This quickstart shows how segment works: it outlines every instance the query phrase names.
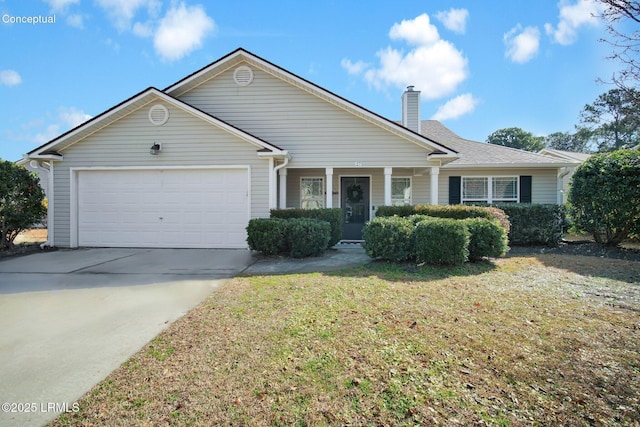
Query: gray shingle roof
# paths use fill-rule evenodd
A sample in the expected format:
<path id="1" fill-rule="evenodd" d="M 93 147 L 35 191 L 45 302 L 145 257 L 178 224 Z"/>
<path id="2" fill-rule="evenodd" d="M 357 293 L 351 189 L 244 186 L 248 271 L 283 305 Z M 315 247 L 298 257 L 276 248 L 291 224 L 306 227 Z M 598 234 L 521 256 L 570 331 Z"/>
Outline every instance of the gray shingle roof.
<path id="1" fill-rule="evenodd" d="M 478 166 L 479 167 L 504 167 L 529 165 L 533 167 L 547 166 L 551 167 L 564 165 L 569 162 L 545 155 L 496 145 L 483 142 L 472 141 L 461 137 L 436 120 L 422 120 L 421 125 L 421 134 L 430 138 L 459 152 L 461 157 L 443 167 L 449 168 Z"/>

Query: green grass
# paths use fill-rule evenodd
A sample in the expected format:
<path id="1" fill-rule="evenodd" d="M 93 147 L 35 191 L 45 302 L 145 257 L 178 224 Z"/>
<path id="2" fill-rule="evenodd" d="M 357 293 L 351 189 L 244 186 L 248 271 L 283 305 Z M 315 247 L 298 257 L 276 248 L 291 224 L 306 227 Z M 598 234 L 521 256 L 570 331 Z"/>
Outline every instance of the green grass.
<path id="1" fill-rule="evenodd" d="M 455 269 L 376 263 L 364 268 L 328 274 L 308 274 L 235 278 L 213 294 L 207 301 L 176 322 L 82 399 L 80 413 L 63 415 L 53 425 L 216 425 L 454 425 L 518 426 L 523 425 L 637 425 L 640 421 L 640 286 L 640 264 L 626 261 L 555 255 L 542 255 L 466 265 Z"/>

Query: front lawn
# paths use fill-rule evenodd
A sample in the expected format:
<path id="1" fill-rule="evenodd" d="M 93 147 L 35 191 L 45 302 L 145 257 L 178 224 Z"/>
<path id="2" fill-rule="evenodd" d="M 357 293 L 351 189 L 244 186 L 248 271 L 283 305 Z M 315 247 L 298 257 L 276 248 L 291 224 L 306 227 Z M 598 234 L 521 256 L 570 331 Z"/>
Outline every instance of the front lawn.
<path id="1" fill-rule="evenodd" d="M 377 263 L 364 268 L 328 274 L 308 274 L 235 278 L 215 292 L 209 299 L 170 327 L 80 400 L 80 413 L 62 415 L 52 425 L 462 425 L 520 426 L 525 425 L 636 425 L 640 424 L 640 262 L 554 254 L 532 256 L 520 256 L 451 269 Z"/>

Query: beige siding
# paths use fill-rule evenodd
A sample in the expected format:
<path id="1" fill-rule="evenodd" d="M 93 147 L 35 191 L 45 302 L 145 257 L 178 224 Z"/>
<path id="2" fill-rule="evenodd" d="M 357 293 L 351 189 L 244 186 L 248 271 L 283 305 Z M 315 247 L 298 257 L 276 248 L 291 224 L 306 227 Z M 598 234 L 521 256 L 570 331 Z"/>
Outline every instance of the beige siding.
<path id="1" fill-rule="evenodd" d="M 180 99 L 271 143 L 289 151 L 292 157 L 290 164 L 291 168 L 322 167 L 353 167 L 358 161 L 363 167 L 406 166 L 425 166 L 428 150 L 391 133 L 328 102 L 273 76 L 253 67 L 255 76 L 252 84 L 244 87 L 237 86 L 233 79 L 233 69 L 227 71 L 191 91 L 181 95 Z"/>
<path id="2" fill-rule="evenodd" d="M 509 176 L 532 175 L 532 203 L 549 204 L 553 204 L 557 203 L 557 169 L 531 169 L 527 170 L 521 169 L 461 169 L 457 170 L 451 169 L 441 169 L 439 183 L 439 204 L 448 204 L 449 198 L 449 176 L 474 176 L 478 177 L 493 176 Z"/>
<path id="3" fill-rule="evenodd" d="M 148 107 L 143 107 L 108 127 L 63 151 L 64 161 L 56 164 L 54 169 L 55 205 L 54 229 L 55 233 L 55 246 L 70 246 L 70 167 L 147 167 L 200 166 L 249 166 L 251 170 L 251 217 L 261 217 L 268 216 L 268 161 L 257 157 L 258 148 L 180 109 L 166 105 L 170 112 L 169 122 L 162 126 L 153 126 L 148 119 Z M 162 152 L 156 156 L 149 155 L 149 149 L 154 142 L 159 142 L 162 146 Z"/>

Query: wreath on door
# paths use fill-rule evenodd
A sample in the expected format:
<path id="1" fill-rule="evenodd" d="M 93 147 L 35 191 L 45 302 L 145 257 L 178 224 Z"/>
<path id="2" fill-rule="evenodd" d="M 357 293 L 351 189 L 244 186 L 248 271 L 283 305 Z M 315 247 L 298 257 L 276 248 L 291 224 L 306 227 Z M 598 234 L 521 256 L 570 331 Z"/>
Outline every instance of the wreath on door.
<path id="1" fill-rule="evenodd" d="M 347 200 L 352 203 L 358 203 L 362 201 L 363 199 L 363 191 L 361 186 L 357 184 L 353 184 L 347 188 Z"/>

